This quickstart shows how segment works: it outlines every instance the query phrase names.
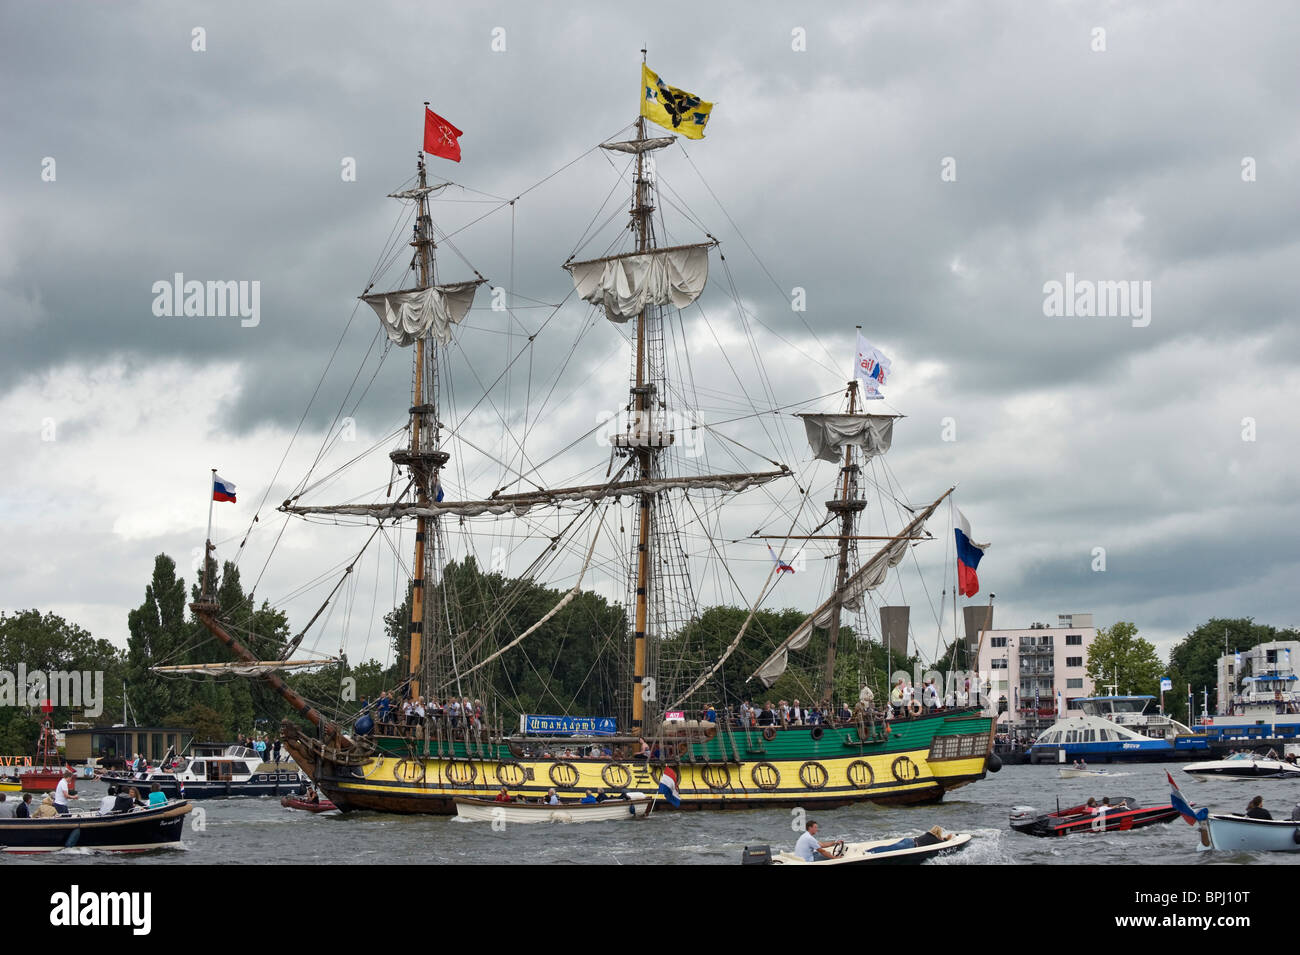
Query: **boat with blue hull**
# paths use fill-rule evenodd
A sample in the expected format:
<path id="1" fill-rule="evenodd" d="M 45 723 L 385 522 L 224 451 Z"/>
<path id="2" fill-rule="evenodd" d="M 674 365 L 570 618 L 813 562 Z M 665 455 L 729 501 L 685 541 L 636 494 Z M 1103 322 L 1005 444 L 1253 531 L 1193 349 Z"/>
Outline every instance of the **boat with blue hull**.
<path id="1" fill-rule="evenodd" d="M 1203 737 L 1195 736 L 1187 726 L 1162 714 L 1146 712 L 1156 698 L 1149 695 L 1109 695 L 1079 699 L 1080 710 L 1058 721 L 1041 734 L 1029 751 L 1029 760 L 1033 763 L 1072 762 L 1079 759 L 1092 762 L 1185 760 L 1206 756 L 1210 753 L 1209 742 Z"/>
<path id="2" fill-rule="evenodd" d="M 144 796 L 156 783 L 169 799 L 191 799 L 293 795 L 303 792 L 310 779 L 293 763 L 278 763 L 264 762 L 258 752 L 233 744 L 216 756 L 183 757 L 166 768 L 157 768 L 141 773 L 107 773 L 101 778 L 110 785 L 125 785 L 137 788 Z"/>

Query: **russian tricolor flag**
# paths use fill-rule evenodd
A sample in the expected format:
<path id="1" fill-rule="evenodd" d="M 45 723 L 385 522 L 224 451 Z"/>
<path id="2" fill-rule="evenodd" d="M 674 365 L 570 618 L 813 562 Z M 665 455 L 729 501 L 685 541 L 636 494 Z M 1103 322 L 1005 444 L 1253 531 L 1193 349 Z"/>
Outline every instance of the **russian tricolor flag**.
<path id="1" fill-rule="evenodd" d="M 973 541 L 969 523 L 960 510 L 954 508 L 956 518 L 954 527 L 956 540 L 956 548 L 958 563 L 958 577 L 959 591 L 963 597 L 971 597 L 978 593 L 979 585 L 976 570 L 985 550 L 989 547 L 990 543 L 977 543 Z"/>
<path id="2" fill-rule="evenodd" d="M 236 502 L 236 487 L 233 483 L 214 474 L 213 481 L 213 500 L 217 502 Z"/>
<path id="3" fill-rule="evenodd" d="M 676 771 L 670 767 L 665 767 L 661 776 L 658 793 L 664 796 L 675 808 L 680 807 L 680 799 L 678 793 L 678 780 Z"/>
<path id="4" fill-rule="evenodd" d="M 769 544 L 768 548 L 772 560 L 777 566 L 777 573 L 789 572 L 794 573 L 795 569 L 789 564 L 781 560 Z"/>

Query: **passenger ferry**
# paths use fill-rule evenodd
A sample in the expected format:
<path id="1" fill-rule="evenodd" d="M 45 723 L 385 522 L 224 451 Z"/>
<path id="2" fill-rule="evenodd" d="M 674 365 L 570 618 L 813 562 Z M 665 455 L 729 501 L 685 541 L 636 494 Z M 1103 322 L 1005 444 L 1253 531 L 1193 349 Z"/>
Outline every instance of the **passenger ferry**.
<path id="1" fill-rule="evenodd" d="M 1122 761 L 1155 761 L 1181 759 L 1209 754 L 1209 743 L 1204 737 L 1196 737 L 1190 728 L 1158 712 L 1146 712 L 1156 698 L 1149 695 L 1110 695 L 1080 698 L 1080 711 L 1059 720 L 1040 735 L 1029 751 L 1030 763 L 1072 762 L 1077 759 L 1099 762 Z"/>

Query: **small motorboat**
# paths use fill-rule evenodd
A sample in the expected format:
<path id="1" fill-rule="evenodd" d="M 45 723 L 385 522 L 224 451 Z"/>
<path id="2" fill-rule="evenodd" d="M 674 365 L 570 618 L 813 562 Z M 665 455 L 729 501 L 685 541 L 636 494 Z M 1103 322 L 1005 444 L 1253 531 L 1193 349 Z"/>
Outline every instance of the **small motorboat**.
<path id="1" fill-rule="evenodd" d="M 646 816 L 655 801 L 638 792 L 629 792 L 626 799 L 615 798 L 595 803 L 562 803 L 558 805 L 504 802 L 466 797 L 454 798 L 458 818 L 469 821 L 503 822 L 507 824 L 526 824 L 556 822 L 565 823 L 580 823 L 632 819 Z"/>
<path id="2" fill-rule="evenodd" d="M 1224 851 L 1249 851 L 1300 852 L 1300 820 L 1263 820 L 1235 814 L 1210 814 L 1203 824 L 1208 830 L 1209 844 L 1201 847 Z"/>
<path id="3" fill-rule="evenodd" d="M 0 777 L 0 792 L 9 793 L 15 793 L 22 791 L 22 782 L 16 777 Z"/>
<path id="4" fill-rule="evenodd" d="M 73 848 L 84 848 L 116 852 L 141 852 L 173 845 L 180 841 L 185 817 L 192 809 L 189 801 L 178 801 L 154 808 L 141 808 L 127 812 L 102 815 L 90 812 L 40 818 L 0 818 L 0 844 L 7 853 L 41 853 Z"/>
<path id="5" fill-rule="evenodd" d="M 1264 757 L 1248 752 L 1234 754 L 1223 760 L 1210 761 L 1193 763 L 1183 767 L 1183 772 L 1199 779 L 1221 778 L 1245 780 L 1271 778 L 1289 778 L 1300 779 L 1300 765 L 1289 760 Z"/>
<path id="6" fill-rule="evenodd" d="M 1111 773 L 1105 770 L 1097 769 L 1066 767 L 1061 767 L 1058 771 L 1059 778 L 1065 779 L 1070 778 L 1099 777 L 1111 777 L 1129 775 L 1126 773 Z"/>
<path id="7" fill-rule="evenodd" d="M 1108 803 L 1096 806 L 1080 805 L 1043 814 L 1032 807 L 1013 807 L 1010 816 L 1011 829 L 1035 836 L 1062 836 L 1077 832 L 1100 832 L 1125 831 L 1153 824 L 1167 822 L 1179 816 L 1179 811 L 1171 804 L 1143 807 L 1132 797 L 1110 797 Z"/>
<path id="8" fill-rule="evenodd" d="M 328 799 L 311 800 L 303 796 L 284 796 L 280 801 L 283 807 L 315 813 L 335 811 L 338 807 Z"/>
<path id="9" fill-rule="evenodd" d="M 960 851 L 973 839 L 970 833 L 952 833 L 949 838 L 922 845 L 917 838 L 887 839 L 855 843 L 839 843 L 835 848 L 834 858 L 823 858 L 814 862 L 807 862 L 791 852 L 782 852 L 772 857 L 767 847 L 746 847 L 742 859 L 745 864 L 804 865 L 828 866 L 837 865 L 849 865 L 853 866 L 918 864 L 935 857 Z"/>

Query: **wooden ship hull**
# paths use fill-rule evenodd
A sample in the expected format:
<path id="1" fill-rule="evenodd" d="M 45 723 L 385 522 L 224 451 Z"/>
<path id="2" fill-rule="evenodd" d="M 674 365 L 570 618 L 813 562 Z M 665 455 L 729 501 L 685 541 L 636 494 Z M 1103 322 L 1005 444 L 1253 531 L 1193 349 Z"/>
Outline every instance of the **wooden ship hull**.
<path id="1" fill-rule="evenodd" d="M 859 733 L 858 726 L 796 727 L 775 730 L 769 741 L 761 731 L 721 729 L 711 740 L 683 744 L 686 749 L 671 759 L 533 758 L 518 755 L 514 741 L 432 738 L 374 737 L 374 753 L 365 756 L 327 746 L 290 723 L 283 726 L 283 742 L 328 798 L 340 809 L 453 815 L 456 797 L 484 797 L 504 786 L 513 797 L 538 798 L 554 787 L 562 797 L 577 797 L 587 790 L 656 792 L 665 767 L 676 771 L 682 810 L 802 807 L 831 808 L 865 802 L 894 805 L 937 802 L 949 791 L 983 778 L 989 769 L 994 721 L 972 710 L 957 710 L 892 723 L 889 732 Z"/>

